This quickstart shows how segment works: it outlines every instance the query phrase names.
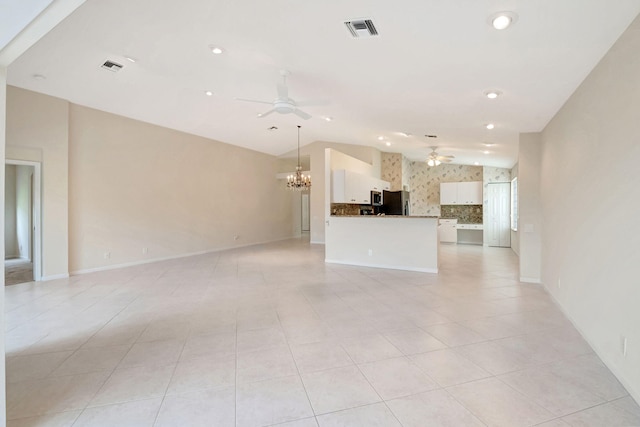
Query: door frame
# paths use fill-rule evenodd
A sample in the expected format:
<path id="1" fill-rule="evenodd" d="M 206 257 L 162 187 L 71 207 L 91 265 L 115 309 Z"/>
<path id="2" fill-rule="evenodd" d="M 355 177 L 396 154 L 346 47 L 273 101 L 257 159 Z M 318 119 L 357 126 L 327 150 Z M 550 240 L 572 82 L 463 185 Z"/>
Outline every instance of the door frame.
<path id="1" fill-rule="evenodd" d="M 42 253 L 41 200 L 42 195 L 41 190 L 41 162 L 19 160 L 9 159 L 5 159 L 5 165 L 28 166 L 34 167 L 33 188 L 33 192 L 32 196 L 33 202 L 32 210 L 33 220 L 32 228 L 30 231 L 32 234 L 34 244 L 33 247 L 33 276 L 34 281 L 42 281 Z"/>

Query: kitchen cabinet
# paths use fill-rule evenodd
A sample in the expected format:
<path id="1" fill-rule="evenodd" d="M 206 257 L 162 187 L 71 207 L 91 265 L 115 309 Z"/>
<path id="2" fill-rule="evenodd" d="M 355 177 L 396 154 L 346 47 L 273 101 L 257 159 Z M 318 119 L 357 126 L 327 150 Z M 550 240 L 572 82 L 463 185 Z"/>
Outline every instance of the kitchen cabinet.
<path id="1" fill-rule="evenodd" d="M 440 183 L 440 205 L 481 205 L 483 201 L 482 181 L 474 181 L 470 182 L 456 182 Z"/>
<path id="2" fill-rule="evenodd" d="M 457 219 L 439 219 L 438 231 L 439 239 L 440 243 L 456 243 L 458 238 L 457 235 Z"/>
<path id="3" fill-rule="evenodd" d="M 446 183 L 440 183 L 440 205 L 454 205 L 459 203 L 457 201 L 458 199 L 457 193 L 458 189 L 458 183 L 454 182 L 450 182 Z"/>
<path id="4" fill-rule="evenodd" d="M 332 203 L 368 204 L 372 203 L 370 198 L 372 190 L 381 192 L 385 189 L 390 188 L 390 184 L 388 182 L 372 177 L 342 169 L 340 170 L 334 170 L 332 174 Z"/>

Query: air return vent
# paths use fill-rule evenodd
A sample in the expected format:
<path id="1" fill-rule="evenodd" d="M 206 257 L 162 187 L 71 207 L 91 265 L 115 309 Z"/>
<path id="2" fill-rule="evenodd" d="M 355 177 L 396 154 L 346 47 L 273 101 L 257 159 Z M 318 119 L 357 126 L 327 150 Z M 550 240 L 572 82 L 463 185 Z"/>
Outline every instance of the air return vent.
<path id="1" fill-rule="evenodd" d="M 373 23 L 371 19 L 358 19 L 360 20 L 345 21 L 344 23 L 354 38 L 360 38 L 376 36 L 379 34 Z"/>
<path id="2" fill-rule="evenodd" d="M 109 60 L 107 60 L 100 66 L 103 68 L 113 72 L 117 72 L 121 70 L 123 67 L 123 65 L 114 62 Z"/>

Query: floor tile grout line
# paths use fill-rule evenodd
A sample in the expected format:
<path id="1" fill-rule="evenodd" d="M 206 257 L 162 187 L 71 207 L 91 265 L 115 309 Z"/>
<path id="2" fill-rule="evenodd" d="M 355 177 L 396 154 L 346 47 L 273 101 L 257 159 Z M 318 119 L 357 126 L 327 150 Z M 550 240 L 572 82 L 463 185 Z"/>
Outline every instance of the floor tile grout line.
<path id="1" fill-rule="evenodd" d="M 293 361 L 297 371 L 299 380 L 302 385 L 304 391 L 307 398 L 307 401 L 315 419 L 316 417 L 316 423 L 318 424 L 316 412 L 311 401 L 306 385 L 304 382 L 303 378 L 292 350 L 291 345 L 284 331 L 283 332 L 289 353 Z M 282 329 L 282 322 L 280 317 L 280 313 L 276 310 L 276 315 L 278 319 L 278 323 L 280 324 L 280 329 Z"/>

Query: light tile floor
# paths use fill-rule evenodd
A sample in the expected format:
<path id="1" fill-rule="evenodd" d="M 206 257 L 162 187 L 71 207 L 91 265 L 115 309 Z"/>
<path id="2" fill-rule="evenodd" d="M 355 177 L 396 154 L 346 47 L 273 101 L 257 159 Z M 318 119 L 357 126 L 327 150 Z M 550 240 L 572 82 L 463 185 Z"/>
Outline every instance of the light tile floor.
<path id="1" fill-rule="evenodd" d="M 291 427 L 364 426 L 640 426 L 640 408 L 565 318 L 540 286 L 517 282 L 517 259 L 510 249 L 455 245 L 442 247 L 440 275 L 323 264 L 323 247 L 294 240 L 74 277 L 53 282 L 6 287 L 7 409 L 10 426 L 287 426 Z"/>

